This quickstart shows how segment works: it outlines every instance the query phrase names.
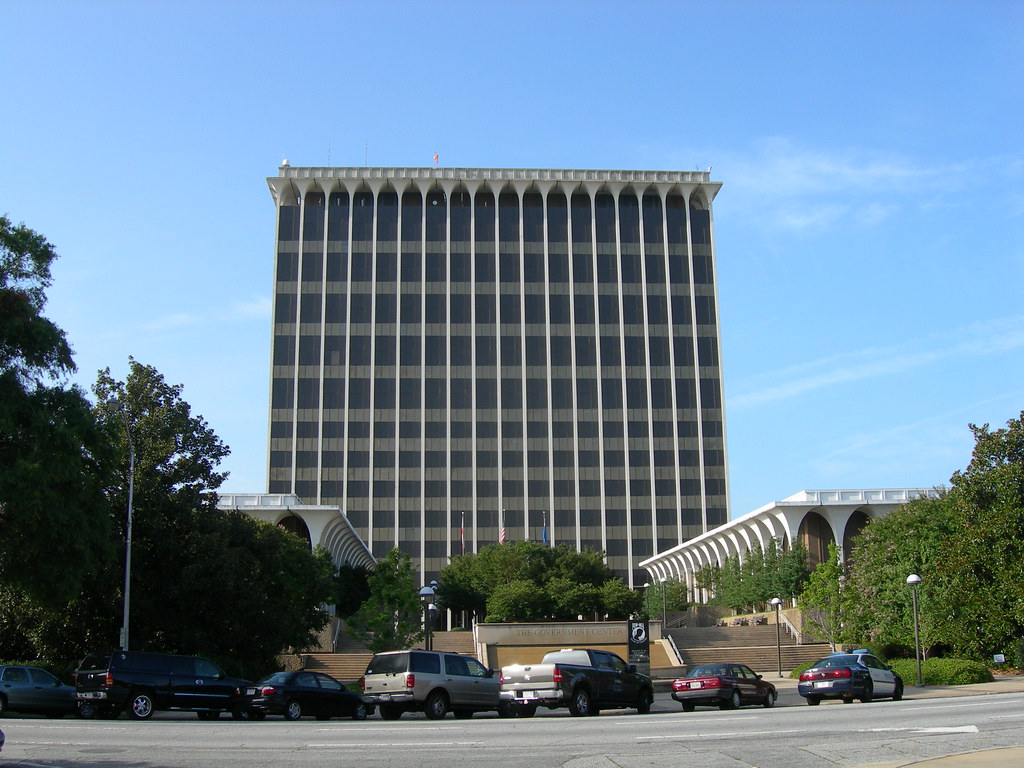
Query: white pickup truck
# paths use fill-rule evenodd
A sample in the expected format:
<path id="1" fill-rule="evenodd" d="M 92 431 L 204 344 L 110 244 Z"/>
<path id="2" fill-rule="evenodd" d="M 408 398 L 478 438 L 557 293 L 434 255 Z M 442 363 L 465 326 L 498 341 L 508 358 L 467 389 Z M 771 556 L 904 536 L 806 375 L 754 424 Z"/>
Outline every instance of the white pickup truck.
<path id="1" fill-rule="evenodd" d="M 635 665 L 629 665 L 613 652 L 593 649 L 564 649 L 547 653 L 538 664 L 516 664 L 503 667 L 501 671 L 501 702 L 521 717 L 533 717 L 539 705 L 551 709 L 567 707 L 573 716 L 597 715 L 602 708 L 620 708 L 635 707 L 640 714 L 649 712 L 653 699 L 653 686 L 650 678 L 636 670 Z"/>

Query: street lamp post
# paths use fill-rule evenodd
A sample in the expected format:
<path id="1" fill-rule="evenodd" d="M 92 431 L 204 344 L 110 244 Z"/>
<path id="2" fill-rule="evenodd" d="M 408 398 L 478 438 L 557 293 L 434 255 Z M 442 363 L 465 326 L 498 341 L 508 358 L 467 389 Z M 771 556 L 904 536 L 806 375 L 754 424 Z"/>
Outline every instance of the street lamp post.
<path id="1" fill-rule="evenodd" d="M 782 678 L 781 641 L 781 611 L 782 601 L 779 597 L 775 597 L 770 600 L 770 604 L 774 607 L 776 615 L 777 652 L 778 670 L 779 678 Z"/>
<path id="2" fill-rule="evenodd" d="M 120 633 L 120 648 L 125 651 L 129 650 L 130 601 L 132 546 L 133 510 L 134 478 L 135 470 L 135 450 L 132 438 L 128 414 L 123 402 L 115 399 L 111 402 L 116 406 L 124 422 L 125 433 L 129 451 L 129 480 L 126 531 L 122 626 Z"/>
<path id="3" fill-rule="evenodd" d="M 645 616 L 648 621 L 650 617 L 649 594 L 649 590 L 650 586 L 651 586 L 649 582 L 645 582 L 643 586 L 644 591 L 645 607 Z"/>
<path id="4" fill-rule="evenodd" d="M 419 595 L 424 605 L 424 627 L 425 631 L 424 650 L 432 650 L 432 627 L 433 613 L 436 609 L 434 602 L 435 594 L 436 596 L 437 581 L 432 581 L 428 584 L 420 589 Z"/>
<path id="5" fill-rule="evenodd" d="M 668 578 L 662 577 L 659 582 L 661 587 L 662 599 L 662 623 L 663 629 L 665 624 L 667 615 L 667 586 Z"/>
<path id="6" fill-rule="evenodd" d="M 917 587 L 922 581 L 921 577 L 916 574 L 912 574 L 906 578 L 906 583 L 911 587 L 912 593 L 914 631 L 915 653 L 917 686 L 922 687 L 921 656 L 921 649 L 919 635 L 918 602 L 917 599 Z"/>

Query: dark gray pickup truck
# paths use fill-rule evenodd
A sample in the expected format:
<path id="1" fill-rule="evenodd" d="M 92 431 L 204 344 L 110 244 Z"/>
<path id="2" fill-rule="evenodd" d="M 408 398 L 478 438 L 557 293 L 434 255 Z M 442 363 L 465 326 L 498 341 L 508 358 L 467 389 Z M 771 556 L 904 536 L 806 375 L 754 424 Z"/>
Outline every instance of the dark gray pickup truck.
<path id="1" fill-rule="evenodd" d="M 653 698 L 653 686 L 650 677 L 636 671 L 635 665 L 628 665 L 616 654 L 606 651 L 591 649 L 565 649 L 547 653 L 539 664 L 513 665 L 501 669 L 501 701 L 521 717 L 533 717 L 539 705 L 551 709 L 567 707 L 573 716 L 597 715 L 602 708 L 620 708 L 635 707 L 640 714 L 649 713 Z"/>

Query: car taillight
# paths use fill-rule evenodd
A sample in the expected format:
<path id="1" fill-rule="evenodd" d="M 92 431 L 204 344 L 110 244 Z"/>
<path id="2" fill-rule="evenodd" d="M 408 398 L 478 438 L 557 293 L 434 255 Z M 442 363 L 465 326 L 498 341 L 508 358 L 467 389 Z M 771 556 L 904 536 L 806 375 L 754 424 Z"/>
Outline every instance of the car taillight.
<path id="1" fill-rule="evenodd" d="M 260 695 L 265 696 L 271 696 L 276 693 L 276 689 L 272 686 L 264 686 L 259 689 Z"/>
<path id="2" fill-rule="evenodd" d="M 562 669 L 555 667 L 553 673 L 553 683 L 557 684 L 561 684 L 563 681 Z"/>
<path id="3" fill-rule="evenodd" d="M 719 678 L 710 678 L 703 681 L 703 687 L 708 688 L 718 688 L 722 687 L 722 680 Z"/>
<path id="4" fill-rule="evenodd" d="M 851 670 L 848 668 L 839 668 L 830 671 L 830 672 L 823 675 L 824 677 L 837 678 L 848 678 L 852 676 Z"/>
<path id="5" fill-rule="evenodd" d="M 415 688 L 415 675 L 412 673 L 407 673 L 406 675 L 405 682 L 406 688 L 411 689 Z"/>
<path id="6" fill-rule="evenodd" d="M 503 672 L 499 672 L 499 685 L 503 685 L 505 682 L 505 680 Z"/>
<path id="7" fill-rule="evenodd" d="M 827 670 L 812 670 L 801 673 L 798 680 L 805 682 L 815 680 L 833 679 L 844 678 L 848 678 L 852 676 L 852 671 L 848 668 L 838 668 Z"/>
<path id="8" fill-rule="evenodd" d="M 365 677 L 361 677 L 360 680 L 360 687 L 362 692 L 365 693 L 366 689 Z"/>
<path id="9" fill-rule="evenodd" d="M 104 680 L 103 687 L 113 687 L 114 683 L 114 677 L 111 672 L 107 672 Z"/>
<path id="10" fill-rule="evenodd" d="M 672 690 L 677 691 L 681 690 L 686 687 L 687 684 L 682 680 L 677 679 L 673 681 L 672 686 Z"/>

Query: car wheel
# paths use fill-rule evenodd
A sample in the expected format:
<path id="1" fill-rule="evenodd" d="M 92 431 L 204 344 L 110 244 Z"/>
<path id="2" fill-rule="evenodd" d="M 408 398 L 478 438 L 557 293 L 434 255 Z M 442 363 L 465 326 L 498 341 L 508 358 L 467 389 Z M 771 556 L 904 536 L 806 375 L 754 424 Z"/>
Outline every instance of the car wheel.
<path id="1" fill-rule="evenodd" d="M 232 719 L 237 720 L 250 720 L 263 719 L 258 717 L 260 711 L 253 709 L 237 707 L 230 710 Z"/>
<path id="2" fill-rule="evenodd" d="M 439 720 L 444 718 L 448 710 L 448 702 L 444 694 L 439 691 L 433 691 L 428 696 L 424 704 L 424 712 L 427 718 L 433 720 Z"/>
<path id="3" fill-rule="evenodd" d="M 351 716 L 353 720 L 364 720 L 368 717 L 367 707 L 363 702 L 359 702 L 354 708 Z"/>
<path id="4" fill-rule="evenodd" d="M 820 704 L 821 700 L 820 696 L 807 696 L 806 699 L 807 704 L 812 706 L 816 706 Z"/>
<path id="5" fill-rule="evenodd" d="M 538 704 L 523 704 L 516 707 L 518 717 L 525 718 L 531 718 L 535 716 L 538 708 Z"/>
<path id="6" fill-rule="evenodd" d="M 762 704 L 764 708 L 770 708 L 774 707 L 778 697 L 777 690 L 771 689 L 766 692 L 764 700 Z"/>
<path id="7" fill-rule="evenodd" d="M 720 705 L 720 710 L 729 710 L 738 709 L 740 706 L 740 694 L 738 690 L 733 690 L 727 700 L 723 701 Z"/>
<path id="8" fill-rule="evenodd" d="M 298 720 L 302 715 L 302 706 L 300 702 L 293 699 L 288 702 L 284 711 L 284 716 L 286 720 L 293 721 Z"/>
<path id="9" fill-rule="evenodd" d="M 78 707 L 78 716 L 84 719 L 95 719 L 98 715 L 98 708 L 94 701 L 80 701 Z"/>
<path id="10" fill-rule="evenodd" d="M 873 693 L 873 688 L 872 684 L 869 680 L 865 685 L 863 692 L 859 699 L 861 703 L 868 703 L 872 701 Z"/>
<path id="11" fill-rule="evenodd" d="M 154 703 L 151 694 L 145 691 L 136 691 L 132 696 L 129 702 L 129 715 L 132 719 L 141 720 L 151 717 L 155 709 Z"/>
<path id="12" fill-rule="evenodd" d="M 516 712 L 515 704 L 508 700 L 500 700 L 497 710 L 499 718 L 508 718 L 515 717 L 517 713 Z"/>
<path id="13" fill-rule="evenodd" d="M 639 714 L 647 714 L 650 712 L 653 701 L 653 692 L 649 689 L 645 688 L 640 691 L 636 708 Z"/>
<path id="14" fill-rule="evenodd" d="M 904 687 L 903 682 L 898 680 L 895 685 L 892 697 L 893 701 L 901 701 L 903 697 L 904 691 Z"/>
<path id="15" fill-rule="evenodd" d="M 591 707 L 590 697 L 588 691 L 583 688 L 577 688 L 572 694 L 568 703 L 568 707 L 571 715 L 576 716 L 585 716 L 589 714 Z"/>
<path id="16" fill-rule="evenodd" d="M 847 697 L 845 697 L 841 698 L 842 703 L 845 704 L 851 704 L 854 702 L 854 698 L 851 696 Z"/>
<path id="17" fill-rule="evenodd" d="M 0 716 L 4 715 L 7 709 L 7 701 L 5 696 L 0 695 Z"/>
<path id="18" fill-rule="evenodd" d="M 389 705 L 382 705 L 380 709 L 380 715 L 383 720 L 397 720 L 403 715 L 403 709 Z"/>
<path id="19" fill-rule="evenodd" d="M 682 710 L 685 712 L 693 712 L 695 709 L 695 704 L 691 702 L 681 702 Z"/>

